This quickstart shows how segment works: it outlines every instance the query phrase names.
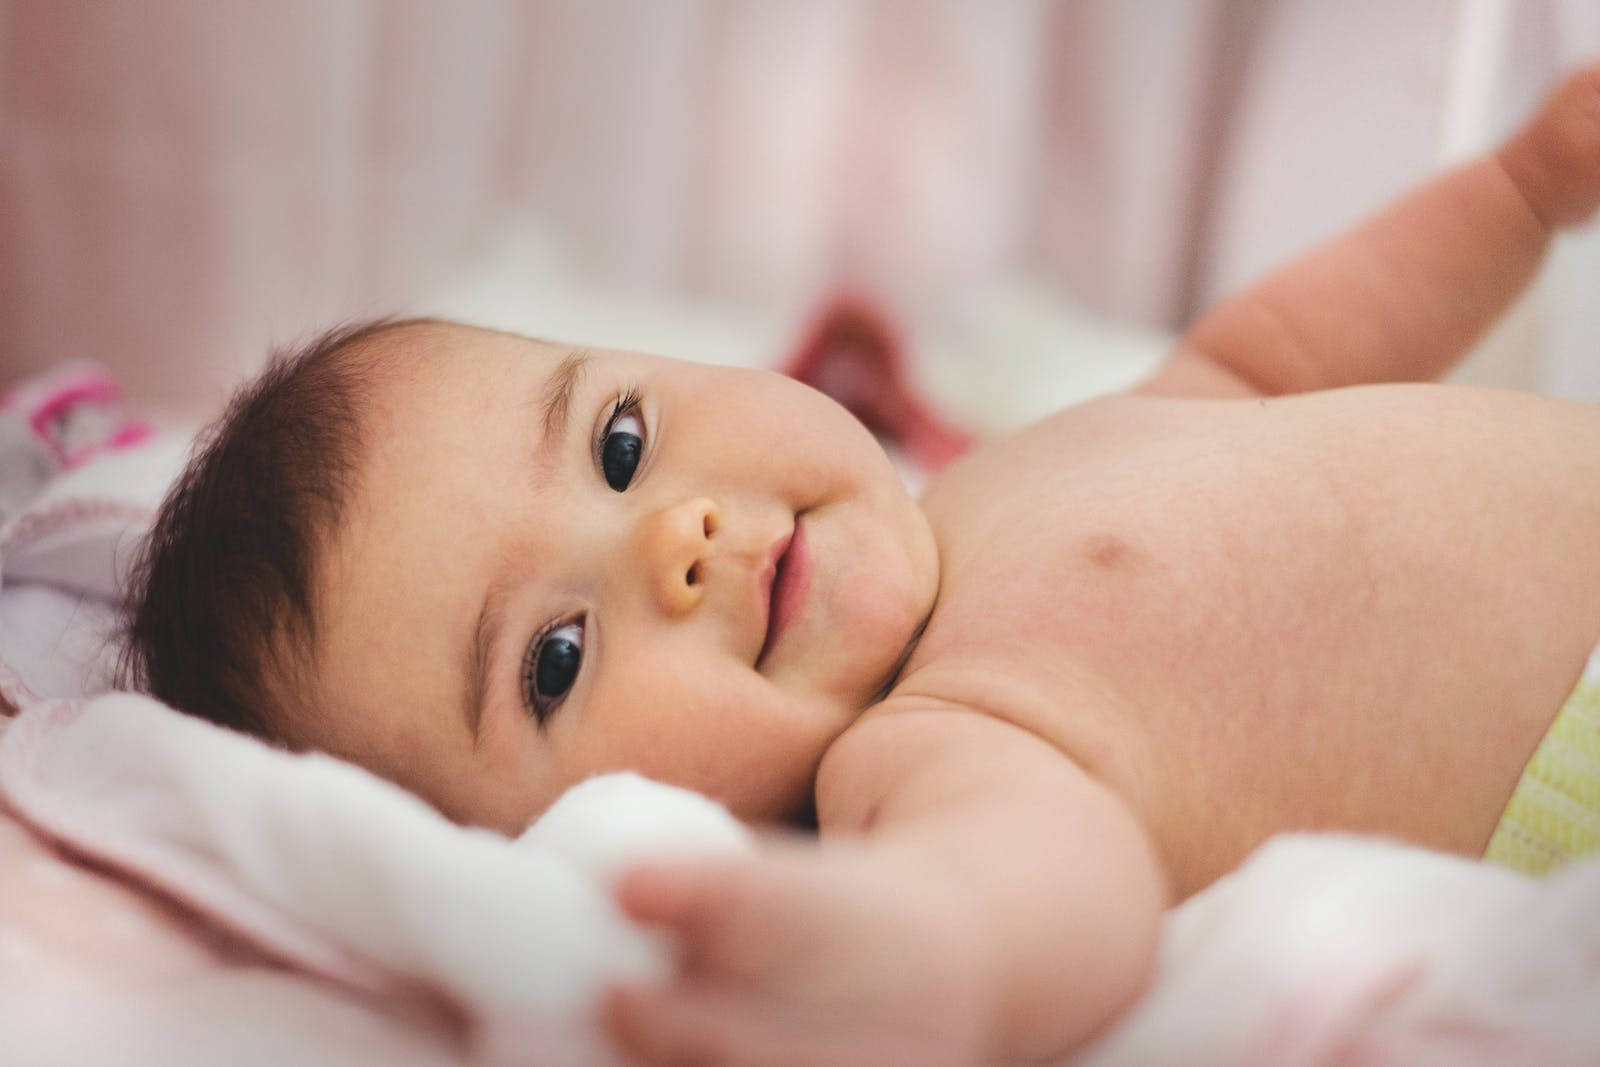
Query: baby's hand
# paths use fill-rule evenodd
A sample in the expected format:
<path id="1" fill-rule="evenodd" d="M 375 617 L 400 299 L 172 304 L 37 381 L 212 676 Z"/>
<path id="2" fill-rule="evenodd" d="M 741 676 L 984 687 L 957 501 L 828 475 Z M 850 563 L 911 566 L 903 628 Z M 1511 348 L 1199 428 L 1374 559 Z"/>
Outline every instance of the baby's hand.
<path id="1" fill-rule="evenodd" d="M 1600 204 L 1600 65 L 1594 65 L 1571 75 L 1546 100 L 1537 115 L 1498 152 L 1500 161 L 1536 216 L 1549 229 L 1578 225 L 1592 218 Z"/>
<path id="2" fill-rule="evenodd" d="M 754 859 L 636 868 L 617 885 L 618 900 L 629 916 L 672 932 L 681 946 L 679 976 L 663 988 L 615 990 L 606 1009 L 611 1030 L 628 1051 L 648 1063 L 906 1065 L 968 1064 L 986 1061 L 995 1009 L 985 949 L 959 903 L 919 875 L 859 848 L 770 848 Z"/>

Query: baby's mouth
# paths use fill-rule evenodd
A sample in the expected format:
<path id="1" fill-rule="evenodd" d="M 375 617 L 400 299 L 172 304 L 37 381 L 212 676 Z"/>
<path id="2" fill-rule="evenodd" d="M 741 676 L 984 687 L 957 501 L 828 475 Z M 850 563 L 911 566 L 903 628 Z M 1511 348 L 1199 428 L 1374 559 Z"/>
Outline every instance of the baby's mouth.
<path id="1" fill-rule="evenodd" d="M 797 515 L 794 527 L 789 535 L 774 545 L 769 566 L 772 572 L 769 588 L 766 634 L 755 664 L 757 670 L 761 668 L 767 656 L 802 609 L 809 584 L 810 572 L 810 558 L 803 525 Z"/>

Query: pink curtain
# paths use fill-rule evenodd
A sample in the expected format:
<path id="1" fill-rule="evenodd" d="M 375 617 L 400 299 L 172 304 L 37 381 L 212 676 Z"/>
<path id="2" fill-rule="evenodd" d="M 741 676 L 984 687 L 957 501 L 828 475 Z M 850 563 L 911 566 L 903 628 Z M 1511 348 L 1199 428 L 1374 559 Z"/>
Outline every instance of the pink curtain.
<path id="1" fill-rule="evenodd" d="M 127 379 L 140 399 L 168 408 L 209 409 L 270 345 L 345 318 L 403 308 L 511 217 L 534 216 L 558 235 L 576 267 L 597 285 L 692 293 L 745 306 L 797 300 L 845 279 L 868 285 L 914 316 L 985 278 L 1013 274 L 1042 279 L 1066 301 L 1118 319 L 1176 327 L 1206 301 L 1368 209 L 1433 165 L 1464 13 L 1475 0 L 1281 0 L 922 0 L 767 2 L 728 0 L 476 0 L 444 4 L 421 0 L 5 0 L 0 3 L 0 379 L 74 355 L 99 359 Z M 1483 134 L 1497 133 L 1600 33 L 1582 2 L 1514 3 Z"/>

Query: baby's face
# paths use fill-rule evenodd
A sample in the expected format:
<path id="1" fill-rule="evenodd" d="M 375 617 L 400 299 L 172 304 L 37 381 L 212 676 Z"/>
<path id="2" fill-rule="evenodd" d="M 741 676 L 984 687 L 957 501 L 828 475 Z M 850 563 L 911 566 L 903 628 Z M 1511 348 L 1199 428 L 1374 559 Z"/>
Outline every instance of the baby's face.
<path id="1" fill-rule="evenodd" d="M 568 786 L 592 774 L 625 768 L 714 795 L 747 819 L 781 819 L 806 804 L 822 753 L 883 686 L 935 600 L 938 567 L 930 529 L 873 438 L 839 406 L 813 390 L 772 373 L 695 365 L 632 353 L 581 351 L 468 327 L 424 325 L 384 335 L 386 353 L 363 419 L 365 437 L 343 526 L 331 537 L 318 588 L 310 709 L 285 725 L 289 741 L 342 754 L 411 789 L 459 821 L 517 832 Z"/>

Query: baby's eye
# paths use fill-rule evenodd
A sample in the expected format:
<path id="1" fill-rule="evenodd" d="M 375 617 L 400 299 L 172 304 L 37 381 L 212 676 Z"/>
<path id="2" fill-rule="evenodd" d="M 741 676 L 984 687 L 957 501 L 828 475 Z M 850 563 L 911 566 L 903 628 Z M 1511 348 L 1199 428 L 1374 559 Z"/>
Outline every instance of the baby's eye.
<path id="1" fill-rule="evenodd" d="M 642 455 L 645 429 L 639 413 L 637 396 L 630 393 L 618 402 L 605 426 L 600 444 L 599 457 L 603 475 L 608 485 L 617 492 L 623 492 L 632 481 Z"/>
<path id="2" fill-rule="evenodd" d="M 530 647 L 523 670 L 524 698 L 528 709 L 541 724 L 575 683 L 581 665 L 584 634 L 583 619 L 578 619 L 561 625 L 543 635 Z"/>

